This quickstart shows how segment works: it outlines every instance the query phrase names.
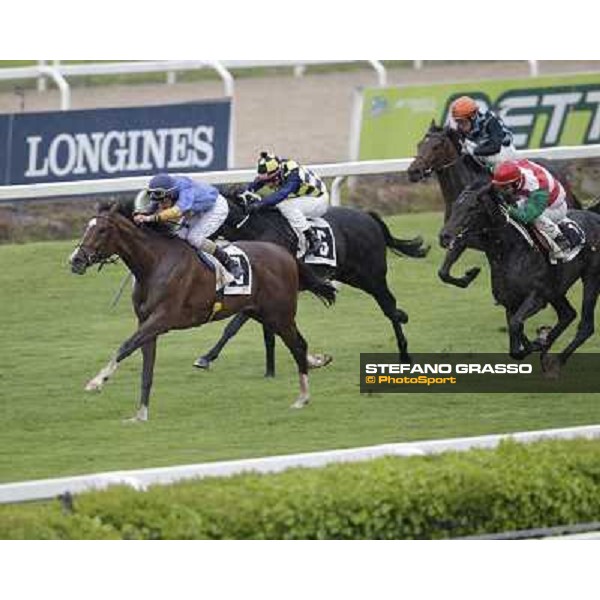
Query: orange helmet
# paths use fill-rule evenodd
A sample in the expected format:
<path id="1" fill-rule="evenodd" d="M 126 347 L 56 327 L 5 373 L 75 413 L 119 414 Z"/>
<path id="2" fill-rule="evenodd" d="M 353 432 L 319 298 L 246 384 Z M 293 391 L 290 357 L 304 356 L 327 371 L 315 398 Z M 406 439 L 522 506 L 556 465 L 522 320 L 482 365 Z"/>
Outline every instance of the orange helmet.
<path id="1" fill-rule="evenodd" d="M 492 182 L 494 186 L 503 187 L 516 183 L 520 183 L 522 177 L 522 173 L 517 163 L 513 161 L 505 161 L 497 166 L 494 172 Z"/>
<path id="2" fill-rule="evenodd" d="M 451 111 L 452 113 L 452 117 L 456 120 L 467 120 L 472 118 L 477 112 L 479 108 L 476 102 L 471 97 L 463 96 L 453 102 Z"/>

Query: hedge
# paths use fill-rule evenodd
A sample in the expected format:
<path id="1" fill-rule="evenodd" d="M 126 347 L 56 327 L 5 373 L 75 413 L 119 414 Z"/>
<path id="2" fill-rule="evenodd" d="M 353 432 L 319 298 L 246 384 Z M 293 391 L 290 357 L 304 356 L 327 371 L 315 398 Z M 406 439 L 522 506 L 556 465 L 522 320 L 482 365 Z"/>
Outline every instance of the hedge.
<path id="1" fill-rule="evenodd" d="M 67 514 L 58 503 L 0 507 L 0 538 L 52 539 L 441 539 L 506 531 L 600 521 L 600 441 L 576 440 L 571 441 L 549 441 L 528 445 L 506 442 L 496 449 L 423 457 L 379 459 L 365 463 L 334 465 L 320 469 L 297 469 L 274 475 L 243 475 L 230 478 L 206 480 L 154 488 L 142 493 L 120 487 L 75 497 L 73 512 Z"/>

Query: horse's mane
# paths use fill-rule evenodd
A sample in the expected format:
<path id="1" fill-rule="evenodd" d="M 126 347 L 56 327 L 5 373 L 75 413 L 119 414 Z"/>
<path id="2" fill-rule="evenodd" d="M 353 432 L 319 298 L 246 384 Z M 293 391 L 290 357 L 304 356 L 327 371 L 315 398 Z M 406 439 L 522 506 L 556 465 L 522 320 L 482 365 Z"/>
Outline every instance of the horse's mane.
<path id="1" fill-rule="evenodd" d="M 246 187 L 241 184 L 225 184 L 223 185 L 216 186 L 222 196 L 223 195 L 226 199 L 235 202 L 238 196 L 245 191 Z"/>
<path id="2" fill-rule="evenodd" d="M 112 212 L 117 212 L 129 220 L 133 220 L 134 202 L 133 198 L 126 200 L 106 200 L 98 202 L 96 209 L 98 214 L 102 214 Z"/>

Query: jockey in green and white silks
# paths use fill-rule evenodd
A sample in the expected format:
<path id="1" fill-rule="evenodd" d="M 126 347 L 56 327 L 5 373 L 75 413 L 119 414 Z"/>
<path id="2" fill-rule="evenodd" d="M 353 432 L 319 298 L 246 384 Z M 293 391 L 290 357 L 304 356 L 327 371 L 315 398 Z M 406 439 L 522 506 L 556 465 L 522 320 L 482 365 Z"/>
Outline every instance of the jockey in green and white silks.
<path id="1" fill-rule="evenodd" d="M 186 241 L 196 249 L 213 255 L 236 279 L 242 275 L 239 265 L 233 260 L 209 238 L 219 230 L 229 215 L 229 206 L 226 199 L 220 194 L 218 189 L 210 185 L 194 181 L 187 177 L 172 176 L 167 174 L 159 174 L 150 181 L 148 189 L 138 195 L 133 219 L 137 224 L 146 223 L 177 224 L 174 230 L 177 236 Z"/>
<path id="2" fill-rule="evenodd" d="M 494 172 L 492 183 L 497 190 L 511 202 L 508 212 L 511 217 L 524 224 L 532 224 L 552 240 L 557 247 L 554 253 L 559 259 L 562 253 L 572 250 L 569 242 L 558 225 L 567 217 L 568 207 L 566 199 L 567 195 L 563 186 L 549 171 L 533 161 L 524 159 L 515 161 L 506 161 L 497 166 Z"/>
<path id="3" fill-rule="evenodd" d="M 322 217 L 327 211 L 329 207 L 329 195 L 324 182 L 311 170 L 290 159 L 283 159 L 263 151 L 260 156 L 258 163 L 258 177 L 248 186 L 247 191 L 256 193 L 262 190 L 268 190 L 268 195 L 264 196 L 261 201 L 256 203 L 249 208 L 250 212 L 255 212 L 267 207 L 276 207 L 288 221 L 300 240 L 300 249 L 304 244 L 305 237 L 308 244 L 308 251 L 316 253 L 320 246 L 320 240 L 316 234 L 311 228 L 307 218 L 315 218 Z"/>
<path id="4" fill-rule="evenodd" d="M 474 100 L 466 95 L 454 101 L 452 105 L 451 112 L 454 127 L 461 135 L 464 152 L 471 155 L 491 169 L 502 162 L 516 158 L 512 134 L 500 117 L 491 111 L 482 111 Z"/>

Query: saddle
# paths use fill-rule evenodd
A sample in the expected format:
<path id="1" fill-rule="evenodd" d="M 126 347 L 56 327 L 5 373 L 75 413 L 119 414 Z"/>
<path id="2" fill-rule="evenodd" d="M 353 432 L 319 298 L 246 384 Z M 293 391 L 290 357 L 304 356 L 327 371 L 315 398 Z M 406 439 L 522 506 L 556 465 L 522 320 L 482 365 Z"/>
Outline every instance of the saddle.
<path id="1" fill-rule="evenodd" d="M 337 266 L 336 243 L 335 236 L 330 224 L 324 218 L 309 218 L 307 219 L 316 235 L 321 242 L 320 248 L 317 253 L 311 253 L 307 252 L 307 245 L 303 235 L 301 240 L 286 218 L 280 212 L 276 207 L 269 208 L 264 211 L 265 215 L 270 215 L 273 220 L 272 223 L 279 232 L 283 239 L 287 239 L 291 247 L 295 249 L 296 257 L 307 264 L 314 265 L 320 265 L 334 268 Z"/>

